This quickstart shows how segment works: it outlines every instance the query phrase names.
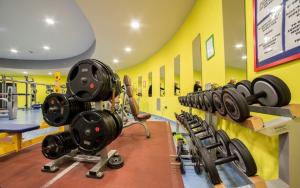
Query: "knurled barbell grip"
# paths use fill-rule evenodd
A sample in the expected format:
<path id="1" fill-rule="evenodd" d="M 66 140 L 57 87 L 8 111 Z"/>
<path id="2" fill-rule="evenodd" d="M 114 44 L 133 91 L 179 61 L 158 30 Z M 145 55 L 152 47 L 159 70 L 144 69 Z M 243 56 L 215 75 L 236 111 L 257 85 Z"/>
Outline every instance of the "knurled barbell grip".
<path id="1" fill-rule="evenodd" d="M 236 155 L 230 155 L 230 156 L 222 158 L 215 160 L 215 165 L 220 165 L 226 163 L 228 163 L 234 161 L 238 159 Z"/>

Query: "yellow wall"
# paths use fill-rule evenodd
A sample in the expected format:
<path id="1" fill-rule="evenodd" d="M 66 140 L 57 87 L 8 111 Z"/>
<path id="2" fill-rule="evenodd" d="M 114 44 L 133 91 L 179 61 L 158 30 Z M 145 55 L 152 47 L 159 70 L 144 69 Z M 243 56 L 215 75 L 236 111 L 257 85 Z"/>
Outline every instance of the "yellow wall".
<path id="1" fill-rule="evenodd" d="M 228 83 L 231 79 L 235 79 L 237 82 L 243 80 L 247 79 L 246 78 L 246 72 L 247 70 L 240 69 L 231 67 L 226 67 L 226 71 L 225 76 L 226 74 L 225 82 Z"/>
<path id="2" fill-rule="evenodd" d="M 189 110 L 179 105 L 177 98 L 173 95 L 174 73 L 174 68 L 173 59 L 174 55 L 180 54 L 181 60 L 180 81 L 181 95 L 184 95 L 192 91 L 194 82 L 192 58 L 192 40 L 200 33 L 201 40 L 202 72 L 202 86 L 210 82 L 222 85 L 226 83 L 231 73 L 237 73 L 237 70 L 230 70 L 225 76 L 223 26 L 222 9 L 222 0 L 198 0 L 182 26 L 168 43 L 155 54 L 146 60 L 132 67 L 118 71 L 121 77 L 126 73 L 136 80 L 138 75 L 148 75 L 148 72 L 152 72 L 153 97 L 147 97 L 148 88 L 148 79 L 143 78 L 147 83 L 146 88 L 143 88 L 143 97 L 140 103 L 141 110 L 166 117 L 174 120 L 174 112 L 178 113 L 182 110 Z M 245 128 L 237 124 L 229 122 L 221 119 L 217 127 L 223 129 L 228 133 L 231 138 L 236 137 L 242 140 L 248 148 L 256 161 L 258 170 L 258 175 L 268 180 L 278 178 L 279 163 L 278 160 L 278 137 L 268 137 Z M 247 71 L 248 79 L 251 80 L 261 74 L 273 74 L 282 78 L 289 86 L 293 95 L 292 99 L 292 103 L 299 103 L 300 100 L 294 96 L 300 96 L 299 84 L 296 80 L 300 67 L 299 60 L 263 71 L 255 73 L 253 67 L 254 60 L 253 41 L 253 16 L 252 1 L 246 1 L 247 65 Z M 166 68 L 166 97 L 159 97 L 159 68 L 164 65 Z M 206 59 L 205 48 L 205 42 L 211 34 L 214 34 L 215 44 L 215 56 L 209 60 Z M 161 99 L 162 108 L 160 111 L 156 110 L 156 99 Z M 237 80 L 246 79 L 242 74 L 238 73 Z M 197 115 L 204 116 L 203 112 L 194 110 Z M 261 115 L 265 120 L 272 118 L 269 116 Z"/>

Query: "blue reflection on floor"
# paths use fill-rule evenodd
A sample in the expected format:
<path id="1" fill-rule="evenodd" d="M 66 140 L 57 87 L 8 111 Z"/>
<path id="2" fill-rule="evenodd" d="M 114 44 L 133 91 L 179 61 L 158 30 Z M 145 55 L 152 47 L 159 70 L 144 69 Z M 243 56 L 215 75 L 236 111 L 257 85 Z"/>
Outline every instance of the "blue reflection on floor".
<path id="1" fill-rule="evenodd" d="M 9 126 L 13 124 L 31 124 L 40 125 L 40 122 L 43 121 L 42 113 L 41 110 L 18 110 L 17 114 L 17 118 L 13 120 L 9 120 L 8 117 L 4 117 L 6 116 L 0 118 L 0 123 Z M 22 137 L 23 141 L 30 140 L 39 136 L 47 134 L 54 131 L 58 129 L 59 128 L 54 127 L 50 127 L 48 128 L 35 130 L 33 131 L 29 131 L 22 134 Z"/>

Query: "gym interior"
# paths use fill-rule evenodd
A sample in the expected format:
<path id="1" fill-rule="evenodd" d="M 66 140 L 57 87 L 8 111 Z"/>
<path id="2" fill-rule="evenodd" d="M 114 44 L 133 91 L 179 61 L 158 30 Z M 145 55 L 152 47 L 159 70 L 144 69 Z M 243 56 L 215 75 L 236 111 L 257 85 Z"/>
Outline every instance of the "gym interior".
<path id="1" fill-rule="evenodd" d="M 218 188 L 300 188 L 300 148 L 298 135 L 300 131 L 300 87 L 296 80 L 300 70 L 300 0 L 131 0 L 127 1 L 83 0 L 0 0 L 0 188 L 76 187 L 135 188 Z"/>

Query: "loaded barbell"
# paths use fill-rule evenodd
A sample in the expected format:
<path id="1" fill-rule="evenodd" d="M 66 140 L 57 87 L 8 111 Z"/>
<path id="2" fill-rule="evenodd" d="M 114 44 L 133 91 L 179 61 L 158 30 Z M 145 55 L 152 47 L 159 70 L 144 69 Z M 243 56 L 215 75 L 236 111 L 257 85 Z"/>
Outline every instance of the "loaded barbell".
<path id="1" fill-rule="evenodd" d="M 50 125 L 56 127 L 65 125 L 71 123 L 72 119 L 79 113 L 83 111 L 86 111 L 91 110 L 91 104 L 87 102 L 81 102 L 76 100 L 72 97 L 67 96 L 69 95 L 57 93 L 53 93 L 49 95 L 48 95 L 45 100 L 42 106 L 42 112 L 44 120 Z"/>
<path id="2" fill-rule="evenodd" d="M 68 75 L 67 80 L 67 87 L 69 91 L 77 100 L 87 102 L 87 101 L 92 102 L 100 101 L 100 100 L 104 101 L 109 100 L 117 96 L 121 93 L 121 83 L 119 78 L 117 74 L 113 72 L 111 68 L 105 64 L 97 60 L 93 59 L 87 59 L 79 62 L 72 67 Z"/>
<path id="3" fill-rule="evenodd" d="M 42 153 L 46 158 L 51 159 L 57 159 L 77 148 L 69 132 L 64 132 L 55 134 L 49 135 L 47 135 L 44 139 L 42 143 Z"/>
<path id="4" fill-rule="evenodd" d="M 95 154 L 100 151 L 118 137 L 122 131 L 123 125 L 121 117 L 117 113 L 113 113 L 107 110 L 102 111 L 87 111 L 79 113 L 73 120 L 70 126 L 70 131 L 72 136 L 75 143 L 78 147 L 81 152 L 88 154 Z"/>

